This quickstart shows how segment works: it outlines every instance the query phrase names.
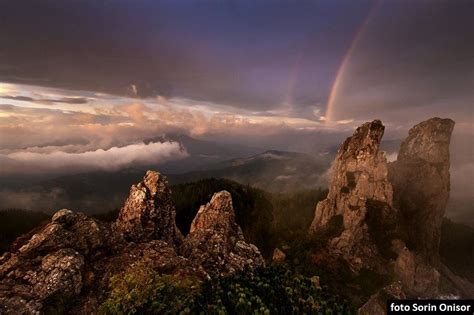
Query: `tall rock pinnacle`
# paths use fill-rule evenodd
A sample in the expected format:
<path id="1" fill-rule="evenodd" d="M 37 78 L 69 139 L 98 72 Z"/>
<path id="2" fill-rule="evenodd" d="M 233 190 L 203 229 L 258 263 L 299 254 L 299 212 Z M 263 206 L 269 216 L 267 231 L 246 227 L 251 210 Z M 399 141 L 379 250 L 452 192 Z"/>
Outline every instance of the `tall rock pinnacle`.
<path id="1" fill-rule="evenodd" d="M 423 255 L 428 261 L 435 263 L 438 259 L 441 228 L 442 220 L 449 197 L 450 185 L 450 179 L 449 168 L 450 164 L 449 155 L 449 147 L 451 135 L 455 124 L 451 119 L 432 118 L 417 125 L 410 129 L 408 137 L 402 142 L 397 161 L 389 165 L 389 176 L 394 188 L 394 198 L 395 206 L 401 211 L 409 238 L 407 245 Z"/>
<path id="2" fill-rule="evenodd" d="M 155 171 L 147 171 L 143 181 L 131 187 L 130 194 L 124 205 L 120 211 L 119 216 L 115 224 L 118 230 L 129 240 L 141 242 L 154 239 L 162 240 L 170 244 L 178 244 L 183 237 L 176 226 L 175 221 L 176 212 L 172 201 L 171 194 L 166 177 Z"/>
<path id="3" fill-rule="evenodd" d="M 327 198 L 317 205 L 314 219 L 310 228 L 310 233 L 314 234 L 325 226 L 334 216 L 341 215 L 343 220 L 343 233 L 332 241 L 334 250 L 341 253 L 345 256 L 355 257 L 356 262 L 361 260 L 357 256 L 367 256 L 367 253 L 354 253 L 354 246 L 361 244 L 368 234 L 368 228 L 365 221 L 368 210 L 368 202 L 378 202 L 388 206 L 386 208 L 391 209 L 393 196 L 391 185 L 388 180 L 388 174 L 386 158 L 384 152 L 378 150 L 384 131 L 384 127 L 379 119 L 364 124 L 358 128 L 351 137 L 347 138 L 338 151 L 332 169 L 332 180 Z"/>

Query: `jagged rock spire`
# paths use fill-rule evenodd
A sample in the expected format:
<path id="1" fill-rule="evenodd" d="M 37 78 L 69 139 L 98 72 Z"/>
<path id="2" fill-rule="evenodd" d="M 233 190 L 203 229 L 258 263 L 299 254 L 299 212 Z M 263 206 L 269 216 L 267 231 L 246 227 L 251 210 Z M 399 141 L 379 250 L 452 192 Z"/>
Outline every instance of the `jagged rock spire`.
<path id="1" fill-rule="evenodd" d="M 164 241 L 172 245 L 178 244 L 183 237 L 177 228 L 175 222 L 176 211 L 172 202 L 171 193 L 166 177 L 155 171 L 147 171 L 142 182 L 132 186 L 128 198 L 120 211 L 119 216 L 115 224 L 118 230 L 124 235 L 126 239 L 138 242 L 155 239 Z"/>
<path id="2" fill-rule="evenodd" d="M 314 219 L 310 228 L 310 234 L 315 234 L 326 227 L 331 220 L 338 216 L 342 217 L 342 232 L 331 240 L 330 245 L 332 251 L 345 257 L 349 262 L 354 270 L 358 270 L 365 260 L 376 254 L 375 245 L 369 241 L 368 229 L 366 218 L 370 202 L 379 202 L 382 209 L 391 209 L 393 195 L 391 186 L 388 180 L 387 162 L 384 152 L 378 150 L 384 131 L 384 127 L 380 120 L 365 123 L 357 128 L 353 135 L 345 140 L 339 149 L 332 167 L 332 180 L 327 198 L 317 204 Z"/>
<path id="3" fill-rule="evenodd" d="M 210 202 L 205 205 L 201 206 L 191 225 L 190 232 L 180 249 L 181 254 L 185 257 L 202 265 L 207 272 L 212 275 L 223 275 L 247 268 L 253 269 L 264 265 L 264 261 L 257 247 L 251 244 L 246 243 L 241 229 L 235 220 L 235 214 L 230 193 L 226 191 L 222 191 L 214 194 Z"/>
<path id="4" fill-rule="evenodd" d="M 338 151 L 332 167 L 332 179 L 328 195 L 326 199 L 318 204 L 313 222 L 311 226 L 311 232 L 315 231 L 319 228 L 327 223 L 332 216 L 345 213 L 351 211 L 359 211 L 365 207 L 365 203 L 368 198 L 385 202 L 391 205 L 393 196 L 391 186 L 387 179 L 387 172 L 386 159 L 384 153 L 379 150 L 380 142 L 384 132 L 384 127 L 379 119 L 364 124 L 357 129 L 351 137 L 347 138 Z"/>

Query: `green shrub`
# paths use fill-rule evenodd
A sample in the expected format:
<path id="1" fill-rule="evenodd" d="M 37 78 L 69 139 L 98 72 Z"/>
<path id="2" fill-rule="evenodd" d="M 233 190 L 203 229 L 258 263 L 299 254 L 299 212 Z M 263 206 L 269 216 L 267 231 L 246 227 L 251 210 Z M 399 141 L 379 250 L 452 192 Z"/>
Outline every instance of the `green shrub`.
<path id="1" fill-rule="evenodd" d="M 109 298 L 100 306 L 100 313 L 105 314 L 133 314 L 137 313 L 176 314 L 185 313 L 190 309 L 186 306 L 193 304 L 195 291 L 198 287 L 198 281 L 196 278 L 179 275 L 160 275 L 146 265 L 146 263 L 141 263 L 132 267 L 124 274 L 119 274 L 111 277 L 109 285 L 110 289 Z"/>
<path id="2" fill-rule="evenodd" d="M 353 312 L 350 306 L 343 300 L 331 294 L 324 288 L 319 287 L 315 279 L 295 274 L 282 266 L 271 266 L 259 270 L 254 273 L 245 272 L 205 283 L 196 300 L 197 306 L 208 305 L 207 309 L 203 310 L 198 307 L 193 310 L 197 313 L 204 311 L 208 313 L 251 314 L 340 314 Z"/>
<path id="3" fill-rule="evenodd" d="M 160 275 L 142 265 L 133 268 L 124 275 L 111 277 L 110 286 L 110 297 L 101 305 L 101 312 L 105 314 L 188 314 L 334 314 L 349 314 L 354 312 L 347 302 L 333 295 L 329 294 L 325 287 L 321 288 L 314 279 L 295 274 L 281 266 L 272 266 L 260 269 L 253 273 L 246 272 L 210 280 L 200 284 L 196 279 L 165 275 Z"/>

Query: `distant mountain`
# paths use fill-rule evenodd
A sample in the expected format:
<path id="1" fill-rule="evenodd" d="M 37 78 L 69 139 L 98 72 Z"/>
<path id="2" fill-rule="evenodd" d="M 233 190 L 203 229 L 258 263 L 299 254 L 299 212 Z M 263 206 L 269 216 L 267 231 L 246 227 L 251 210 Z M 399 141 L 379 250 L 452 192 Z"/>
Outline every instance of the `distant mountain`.
<path id="1" fill-rule="evenodd" d="M 189 156 L 183 159 L 162 163 L 159 168 L 161 172 L 170 173 L 183 173 L 199 169 L 206 168 L 219 162 L 244 156 L 256 154 L 263 150 L 260 148 L 256 148 L 239 145 L 227 144 L 204 140 L 197 139 L 183 134 L 167 134 L 160 136 L 143 140 L 146 143 L 172 141 L 180 143 L 182 147 L 186 150 Z M 152 168 L 156 166 L 151 165 L 147 168 Z"/>
<path id="2" fill-rule="evenodd" d="M 49 213 L 62 208 L 69 208 L 79 211 L 90 213 L 103 213 L 120 207 L 129 191 L 131 185 L 143 177 L 146 167 L 157 170 L 167 175 L 171 184 L 176 184 L 195 181 L 208 178 L 223 178 L 233 180 L 244 185 L 249 185 L 273 192 L 287 192 L 313 188 L 319 186 L 325 186 L 324 173 L 329 166 L 329 162 L 326 157 L 317 158 L 310 155 L 292 152 L 274 151 L 267 151 L 262 153 L 248 157 L 225 160 L 212 163 L 201 161 L 203 165 L 200 171 L 194 171 L 182 173 L 173 173 L 171 168 L 164 165 L 145 166 L 138 168 L 129 168 L 117 171 L 98 171 L 62 176 L 37 182 L 23 181 L 21 185 L 10 188 L 6 187 L 0 191 L 0 203 L 4 209 L 15 207 L 32 210 L 41 210 Z M 194 158 L 198 152 L 202 152 L 206 148 L 192 147 L 200 142 L 184 138 L 191 142 L 189 160 Z M 215 153 L 224 152 L 232 153 L 225 148 L 218 149 L 212 144 L 208 145 L 214 149 L 208 151 Z"/>
<path id="3" fill-rule="evenodd" d="M 220 162 L 210 166 L 205 170 L 190 172 L 182 174 L 175 174 L 169 175 L 170 181 L 174 184 L 194 181 L 206 178 L 225 178 L 230 179 L 245 185 L 249 185 L 263 189 L 272 192 L 289 192 L 312 188 L 326 184 L 324 174 L 329 166 L 329 157 L 316 157 L 306 154 L 300 153 L 271 150 L 253 156 Z"/>

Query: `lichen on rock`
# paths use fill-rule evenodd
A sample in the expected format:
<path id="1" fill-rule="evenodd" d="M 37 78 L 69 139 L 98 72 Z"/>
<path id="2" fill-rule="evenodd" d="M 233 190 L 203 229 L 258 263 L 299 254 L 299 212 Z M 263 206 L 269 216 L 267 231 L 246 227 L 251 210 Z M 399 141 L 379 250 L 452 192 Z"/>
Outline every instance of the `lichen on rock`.
<path id="1" fill-rule="evenodd" d="M 115 224 L 118 230 L 123 234 L 126 239 L 138 242 L 155 239 L 162 240 L 173 245 L 177 245 L 182 241 L 182 236 L 176 225 L 175 219 L 176 215 L 175 207 L 172 202 L 171 193 L 166 177 L 155 171 L 147 171 L 143 181 L 131 187 L 129 196 L 124 205 L 120 211 L 119 216 Z"/>

